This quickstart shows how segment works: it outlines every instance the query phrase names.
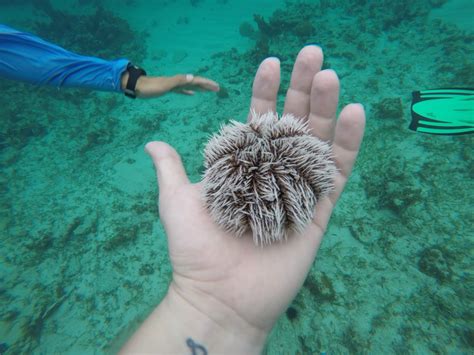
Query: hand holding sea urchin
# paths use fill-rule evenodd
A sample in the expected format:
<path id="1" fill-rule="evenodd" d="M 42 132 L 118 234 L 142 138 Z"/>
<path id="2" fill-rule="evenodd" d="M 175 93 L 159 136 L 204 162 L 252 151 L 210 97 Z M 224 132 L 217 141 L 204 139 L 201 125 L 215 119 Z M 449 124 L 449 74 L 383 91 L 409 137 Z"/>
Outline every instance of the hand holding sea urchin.
<path id="1" fill-rule="evenodd" d="M 289 114 L 284 114 L 279 120 L 277 114 L 270 112 L 263 115 L 253 113 L 250 122 L 246 124 L 234 121 L 222 127 L 220 131 L 210 139 L 204 151 L 205 167 L 203 190 L 206 206 L 215 222 L 224 229 L 240 237 L 248 230 L 252 230 L 254 243 L 258 245 L 264 245 L 287 239 L 291 231 L 301 232 L 313 218 L 316 202 L 333 190 L 336 170 L 330 145 L 311 135 L 307 123 Z"/>

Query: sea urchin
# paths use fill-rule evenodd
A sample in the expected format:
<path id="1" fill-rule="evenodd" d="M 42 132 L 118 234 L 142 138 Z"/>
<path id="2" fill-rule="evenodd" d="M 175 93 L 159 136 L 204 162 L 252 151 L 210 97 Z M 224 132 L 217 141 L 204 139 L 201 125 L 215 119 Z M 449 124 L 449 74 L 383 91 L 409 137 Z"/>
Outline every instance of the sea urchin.
<path id="1" fill-rule="evenodd" d="M 333 189 L 336 169 L 332 156 L 331 146 L 312 135 L 306 122 L 287 113 L 279 119 L 277 114 L 270 112 L 262 115 L 252 113 L 252 117 L 248 124 L 232 121 L 210 139 L 204 151 L 205 167 L 203 190 L 206 206 L 215 222 L 227 231 L 241 237 L 248 229 L 252 230 L 254 243 L 259 246 L 286 239 L 291 231 L 301 232 L 313 218 L 316 203 Z"/>

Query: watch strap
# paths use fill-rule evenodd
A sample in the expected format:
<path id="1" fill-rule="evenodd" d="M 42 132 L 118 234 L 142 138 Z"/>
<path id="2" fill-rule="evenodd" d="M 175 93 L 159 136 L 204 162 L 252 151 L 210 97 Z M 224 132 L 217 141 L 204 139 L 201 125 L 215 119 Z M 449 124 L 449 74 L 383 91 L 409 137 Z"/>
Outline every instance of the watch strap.
<path id="1" fill-rule="evenodd" d="M 139 77 L 143 75 L 147 75 L 145 70 L 136 66 L 131 63 L 129 63 L 127 67 L 127 70 L 129 75 L 126 86 L 124 90 L 124 93 L 127 97 L 135 99 L 136 97 L 136 84 L 138 80 Z"/>

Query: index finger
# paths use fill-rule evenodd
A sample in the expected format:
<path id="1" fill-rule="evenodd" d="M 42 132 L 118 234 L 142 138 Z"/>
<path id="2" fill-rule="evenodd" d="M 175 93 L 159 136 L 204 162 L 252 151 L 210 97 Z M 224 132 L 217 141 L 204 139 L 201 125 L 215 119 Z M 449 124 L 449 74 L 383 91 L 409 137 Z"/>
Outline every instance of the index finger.
<path id="1" fill-rule="evenodd" d="M 217 92 L 220 88 L 218 83 L 212 80 L 202 77 L 196 76 L 191 83 L 192 86 L 197 86 L 200 88 L 204 90 Z"/>
<path id="2" fill-rule="evenodd" d="M 264 114 L 270 111 L 276 112 L 276 104 L 278 91 L 280 83 L 280 61 L 276 58 L 272 57 L 264 60 L 260 65 L 258 69 L 253 83 L 251 103 L 248 118 L 250 122 L 252 110 L 259 114 Z"/>

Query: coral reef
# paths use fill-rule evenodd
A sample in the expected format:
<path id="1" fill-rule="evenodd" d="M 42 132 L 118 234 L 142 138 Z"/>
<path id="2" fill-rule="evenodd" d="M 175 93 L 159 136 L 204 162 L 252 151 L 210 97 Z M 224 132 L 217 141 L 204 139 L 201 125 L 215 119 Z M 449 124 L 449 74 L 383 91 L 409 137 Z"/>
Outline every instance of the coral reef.
<path id="1" fill-rule="evenodd" d="M 123 57 L 128 57 L 132 62 L 140 63 L 146 57 L 146 48 L 143 39 L 147 33 L 139 33 L 133 30 L 127 21 L 115 15 L 101 6 L 98 6 L 93 14 L 89 15 L 76 15 L 55 9 L 48 0 L 34 0 L 35 7 L 46 15 L 46 21 L 36 22 L 35 27 L 35 32 L 41 37 L 58 44 L 69 50 L 74 51 L 81 54 L 101 57 L 105 59 L 113 59 Z"/>
<path id="2" fill-rule="evenodd" d="M 296 308 L 292 306 L 290 306 L 286 311 L 286 318 L 287 316 L 288 320 L 293 321 L 298 318 L 298 312 Z"/>
<path id="3" fill-rule="evenodd" d="M 179 13 L 168 21 L 158 15 L 143 22 L 134 22 L 140 13 L 153 2 L 114 1 L 110 23 L 98 23 L 99 34 L 90 19 L 98 20 L 96 4 L 104 1 L 84 0 L 62 3 L 48 16 L 47 2 L 36 1 L 36 16 L 29 15 L 31 0 L 0 0 L 5 17 L 18 6 L 18 18 L 8 24 L 36 33 L 44 25 L 44 35 L 66 48 L 109 58 L 128 56 L 135 61 L 168 62 L 172 67 L 156 66 L 153 70 L 181 68 L 217 80 L 230 94 L 225 99 L 198 95 L 190 99 L 172 95 L 156 100 L 130 102 L 118 95 L 90 93 L 77 90 L 56 90 L 0 81 L 0 115 L 1 197 L 0 236 L 2 271 L 0 278 L 0 353 L 7 343 L 7 353 L 117 353 L 108 349 L 122 331 L 148 314 L 166 291 L 172 273 L 166 252 L 166 237 L 157 213 L 156 182 L 151 163 L 143 153 L 143 142 L 160 139 L 177 147 L 192 181 L 200 181 L 204 167 L 199 153 L 211 133 L 216 132 L 225 117 L 245 119 L 255 68 L 266 55 L 277 55 L 281 63 L 281 84 L 276 108 L 282 108 L 296 52 L 306 43 L 319 43 L 325 51 L 324 68 L 334 68 L 341 80 L 340 103 L 363 102 L 368 114 L 365 139 L 353 174 L 333 214 L 317 260 L 302 289 L 273 330 L 265 347 L 267 354 L 308 354 L 385 353 L 389 347 L 394 353 L 471 353 L 474 345 L 473 310 L 467 306 L 472 297 L 472 198 L 474 169 L 473 158 L 474 135 L 459 137 L 435 137 L 408 132 L 411 92 L 423 88 L 473 86 L 474 35 L 450 23 L 429 17 L 430 10 L 445 0 L 417 0 L 412 2 L 311 0 L 283 1 L 277 11 L 252 9 L 231 28 L 220 44 L 214 30 L 210 41 L 203 44 L 199 31 L 194 32 L 184 58 L 181 48 L 154 48 L 148 57 L 143 57 L 144 42 L 134 28 L 146 26 L 171 46 L 176 32 L 194 30 L 202 17 L 223 13 L 237 2 L 203 1 L 194 9 L 189 1 L 161 0 L 162 8 L 185 5 L 199 16 Z M 128 39 L 122 32 L 133 32 L 132 44 L 116 43 L 100 48 L 89 33 L 104 41 L 111 30 Z M 69 289 L 63 285 L 78 287 L 69 299 L 56 303 Z M 130 12 L 127 22 L 115 21 L 116 15 Z M 205 60 L 193 55 L 207 45 Z M 121 232 L 132 232 L 130 238 L 114 239 Z M 248 22 L 243 32 L 239 37 L 239 21 Z M 71 22 L 61 28 L 60 15 Z M 210 53 L 218 45 L 226 51 Z M 176 67 L 172 60 L 183 60 Z M 167 23 L 171 31 L 162 32 Z"/>
<path id="4" fill-rule="evenodd" d="M 402 99 L 398 98 L 385 98 L 378 102 L 373 105 L 372 112 L 373 116 L 379 119 L 397 119 L 401 120 L 404 116 Z"/>
<path id="5" fill-rule="evenodd" d="M 255 13 L 253 17 L 257 30 L 247 21 L 242 22 L 238 31 L 242 36 L 247 37 L 255 41 L 254 47 L 247 55 L 248 60 L 253 64 L 257 63 L 265 57 L 271 55 L 271 47 L 279 42 L 280 37 L 292 36 L 296 37 L 297 42 L 301 43 L 308 42 L 316 32 L 314 24 L 310 15 L 318 12 L 318 5 L 301 2 L 296 5 L 292 4 L 287 5 L 298 7 L 298 11 L 294 13 L 290 11 L 287 12 L 279 10 L 275 11 L 268 21 L 261 15 Z"/>
<path id="6" fill-rule="evenodd" d="M 315 299 L 321 302 L 332 302 L 336 299 L 336 295 L 331 279 L 323 272 L 319 272 L 315 275 L 310 273 L 304 283 L 304 287 L 308 289 L 308 290 Z"/>
<path id="7" fill-rule="evenodd" d="M 428 248 L 422 251 L 418 263 L 419 269 L 424 273 L 436 279 L 440 282 L 442 282 L 450 280 L 452 276 L 452 271 L 447 258 L 443 252 L 441 248 L 431 247 L 433 248 Z"/>
<path id="8" fill-rule="evenodd" d="M 217 97 L 221 99 L 224 99 L 229 97 L 229 93 L 227 89 L 223 86 L 221 86 L 219 92 L 217 93 Z"/>
<path id="9" fill-rule="evenodd" d="M 146 276 L 154 274 L 156 270 L 156 266 L 150 263 L 148 263 L 142 265 L 139 270 L 139 275 L 142 276 Z"/>
<path id="10" fill-rule="evenodd" d="M 239 28 L 239 32 L 241 36 L 246 37 L 247 37 L 253 40 L 257 40 L 258 38 L 258 33 L 254 28 L 250 22 L 245 21 L 243 22 L 242 22 Z"/>

